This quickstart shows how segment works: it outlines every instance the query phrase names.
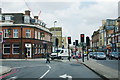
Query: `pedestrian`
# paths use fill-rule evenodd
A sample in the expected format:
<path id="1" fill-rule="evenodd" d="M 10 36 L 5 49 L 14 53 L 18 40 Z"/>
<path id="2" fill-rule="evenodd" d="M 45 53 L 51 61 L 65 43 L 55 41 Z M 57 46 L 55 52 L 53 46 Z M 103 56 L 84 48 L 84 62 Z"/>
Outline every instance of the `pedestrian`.
<path id="1" fill-rule="evenodd" d="M 78 64 L 78 57 L 79 56 L 75 55 L 75 58 L 77 61 Z"/>
<path id="2" fill-rule="evenodd" d="M 29 53 L 25 53 L 25 58 L 27 61 L 27 54 Z"/>
<path id="3" fill-rule="evenodd" d="M 46 63 L 49 62 L 50 64 L 50 59 L 49 61 L 50 56 L 48 52 L 46 55 Z"/>
<path id="4" fill-rule="evenodd" d="M 68 56 L 68 60 L 70 61 L 71 57 L 72 56 Z"/>

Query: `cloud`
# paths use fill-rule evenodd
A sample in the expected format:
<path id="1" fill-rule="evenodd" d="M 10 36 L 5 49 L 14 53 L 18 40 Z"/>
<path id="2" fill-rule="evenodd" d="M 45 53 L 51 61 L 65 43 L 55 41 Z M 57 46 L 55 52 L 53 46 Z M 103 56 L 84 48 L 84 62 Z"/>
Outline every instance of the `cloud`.
<path id="1" fill-rule="evenodd" d="M 76 39 L 80 40 L 79 36 L 82 32 L 83 33 L 87 36 L 91 37 L 92 33 L 96 30 L 100 28 L 98 27 L 102 25 L 102 20 L 105 19 L 112 18 L 114 19 L 118 17 L 118 0 L 99 0 L 78 0 L 74 1 L 72 0 L 68 1 L 65 0 L 60 2 L 59 0 L 54 1 L 54 0 L 50 2 L 46 0 L 44 1 L 45 0 L 34 2 L 30 1 L 29 3 L 28 0 L 26 0 L 29 6 L 34 14 L 34 15 L 38 15 L 38 14 L 41 9 L 42 13 L 40 15 L 40 19 L 46 22 L 48 28 L 49 27 L 53 27 L 53 23 L 56 19 L 56 22 L 57 20 L 56 27 L 59 26 L 63 28 L 63 36 L 71 36 L 73 41 Z M 18 12 L 22 11 L 22 12 L 28 8 L 22 0 L 20 1 L 22 2 L 3 2 L 3 6 L 2 7 L 5 12 Z M 19 1 L 21 0 L 16 0 Z"/>

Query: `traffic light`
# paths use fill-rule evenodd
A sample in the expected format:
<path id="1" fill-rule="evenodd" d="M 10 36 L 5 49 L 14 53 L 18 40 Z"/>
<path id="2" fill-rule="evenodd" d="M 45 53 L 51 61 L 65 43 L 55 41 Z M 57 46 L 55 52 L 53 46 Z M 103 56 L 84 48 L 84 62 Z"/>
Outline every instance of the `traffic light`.
<path id="1" fill-rule="evenodd" d="M 81 42 L 84 42 L 84 34 L 81 34 L 80 36 L 81 38 Z"/>
<path id="2" fill-rule="evenodd" d="M 78 46 L 78 40 L 75 40 L 75 46 Z"/>
<path id="3" fill-rule="evenodd" d="M 68 37 L 68 44 L 71 44 L 71 37 Z"/>
<path id="4" fill-rule="evenodd" d="M 0 32 L 0 43 L 4 42 L 3 41 L 3 35 L 1 30 Z"/>
<path id="5" fill-rule="evenodd" d="M 89 37 L 86 37 L 86 46 L 90 46 L 90 41 Z"/>
<path id="6" fill-rule="evenodd" d="M 58 46 L 58 38 L 56 38 L 55 41 L 55 46 Z"/>

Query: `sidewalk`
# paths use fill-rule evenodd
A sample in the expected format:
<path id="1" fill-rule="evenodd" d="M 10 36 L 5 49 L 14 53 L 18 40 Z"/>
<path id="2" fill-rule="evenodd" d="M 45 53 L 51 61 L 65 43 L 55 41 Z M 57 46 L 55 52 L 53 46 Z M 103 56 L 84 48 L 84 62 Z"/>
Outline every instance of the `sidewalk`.
<path id="1" fill-rule="evenodd" d="M 84 65 L 96 73 L 107 79 L 111 79 L 120 80 L 120 77 L 119 79 L 120 74 L 119 75 L 118 77 L 118 73 L 119 73 L 120 73 L 118 70 L 113 69 L 109 67 L 103 65 L 96 62 L 95 60 L 89 59 L 90 60 L 85 60 L 83 63 L 82 60 L 79 60 L 78 64 L 79 63 L 80 63 Z M 71 59 L 71 62 L 77 63 L 75 62 L 78 62 L 74 59 L 75 60 Z M 66 61 L 62 61 L 65 62 L 70 62 L 68 60 L 64 60 Z"/>
<path id="2" fill-rule="evenodd" d="M 26 59 L 0 59 L 0 61 L 25 61 Z M 37 59 L 27 59 L 28 62 L 29 61 L 35 61 L 46 60 L 46 58 L 39 58 Z"/>
<path id="3" fill-rule="evenodd" d="M 11 68 L 4 66 L 0 66 L 0 77 L 3 73 L 4 74 L 8 72 L 11 71 Z"/>
<path id="4" fill-rule="evenodd" d="M 111 68 L 98 63 L 96 61 L 92 60 L 85 60 L 85 62 L 80 62 L 83 64 L 88 67 L 92 70 L 101 75 L 104 76 L 104 77 L 109 79 L 116 78 L 118 79 L 119 75 L 118 77 L 118 70 L 113 69 Z"/>

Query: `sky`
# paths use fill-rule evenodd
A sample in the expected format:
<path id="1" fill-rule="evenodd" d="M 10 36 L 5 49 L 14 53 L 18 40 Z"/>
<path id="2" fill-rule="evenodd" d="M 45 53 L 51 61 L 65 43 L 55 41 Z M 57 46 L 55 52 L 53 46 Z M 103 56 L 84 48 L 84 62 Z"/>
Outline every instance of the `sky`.
<path id="1" fill-rule="evenodd" d="M 9 12 L 12 13 L 12 12 L 17 13 L 24 13 L 24 11 L 30 9 L 31 11 L 31 16 L 39 16 L 39 19 L 44 21 L 47 25 L 48 29 L 49 28 L 54 26 L 54 21 L 58 21 L 57 22 L 55 25 L 55 27 L 62 27 L 63 32 L 63 36 L 67 36 L 65 37 L 71 36 L 72 41 L 79 40 L 80 40 L 80 34 L 85 34 L 85 36 L 87 36 L 91 37 L 94 31 L 98 30 L 101 25 L 102 27 L 102 20 L 109 19 L 116 19 L 118 16 L 118 1 L 120 0 L 0 0 L 0 7 L 2 7 L 2 12 L 5 13 Z M 40 11 L 41 11 L 40 16 L 39 14 Z"/>

